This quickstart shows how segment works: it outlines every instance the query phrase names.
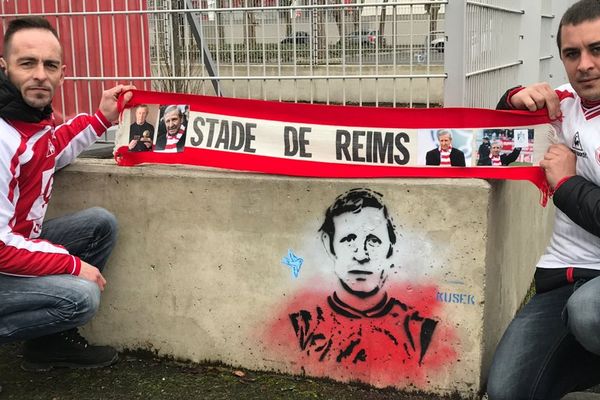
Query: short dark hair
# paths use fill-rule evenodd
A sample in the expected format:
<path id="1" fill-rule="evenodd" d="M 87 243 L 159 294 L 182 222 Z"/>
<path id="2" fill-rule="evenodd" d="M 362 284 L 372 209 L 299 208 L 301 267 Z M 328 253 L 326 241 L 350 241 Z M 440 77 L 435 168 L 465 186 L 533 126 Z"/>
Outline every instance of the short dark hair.
<path id="1" fill-rule="evenodd" d="M 591 21 L 600 18 L 600 0 L 581 0 L 569 7 L 562 17 L 559 26 L 557 36 L 557 45 L 560 53 L 562 43 L 561 42 L 562 27 L 565 25 L 577 25 L 586 21 Z"/>
<path id="2" fill-rule="evenodd" d="M 12 38 L 16 32 L 26 29 L 43 29 L 49 31 L 59 40 L 59 38 L 56 29 L 51 25 L 49 21 L 41 17 L 24 17 L 11 20 L 4 35 L 3 44 L 3 52 L 2 54 L 5 59 L 8 56 L 10 45 Z"/>
<path id="3" fill-rule="evenodd" d="M 335 227 L 333 218 L 347 212 L 358 213 L 365 207 L 370 207 L 382 210 L 387 222 L 387 229 L 391 245 L 394 245 L 396 241 L 395 227 L 386 207 L 383 203 L 381 194 L 370 189 L 356 188 L 348 191 L 337 197 L 331 206 L 326 210 L 325 219 L 319 231 L 329 236 L 329 244 L 331 253 L 335 255 L 335 251 L 333 245 L 333 237 L 335 233 Z M 392 250 L 390 246 L 389 258 Z"/>

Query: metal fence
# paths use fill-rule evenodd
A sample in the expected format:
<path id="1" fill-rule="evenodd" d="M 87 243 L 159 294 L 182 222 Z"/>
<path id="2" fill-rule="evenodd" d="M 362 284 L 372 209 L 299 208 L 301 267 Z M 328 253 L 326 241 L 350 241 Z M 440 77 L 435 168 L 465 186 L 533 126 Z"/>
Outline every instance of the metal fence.
<path id="1" fill-rule="evenodd" d="M 415 2 L 397 1 L 367 3 L 315 0 L 308 3 L 296 0 L 222 0 L 211 2 L 188 0 L 86 0 L 79 2 L 51 0 L 42 1 L 2 0 L 2 26 L 11 18 L 21 15 L 45 15 L 57 26 L 67 55 L 68 73 L 63 96 L 56 100 L 56 108 L 68 115 L 92 109 L 100 91 L 116 82 L 131 82 L 142 88 L 214 95 L 216 82 L 224 96 L 302 102 L 404 106 L 439 106 L 442 101 L 444 74 L 443 12 L 445 1 L 428 0 Z"/>
<path id="2" fill-rule="evenodd" d="M 448 75 L 444 92 L 444 102 L 446 106 L 494 107 L 500 95 L 508 88 L 521 84 L 528 84 L 540 81 L 549 81 L 553 86 L 567 81 L 556 48 L 556 34 L 560 17 L 568 6 L 576 0 L 464 0 L 450 2 L 446 8 L 446 33 L 448 40 L 445 64 L 445 71 Z"/>
<path id="3" fill-rule="evenodd" d="M 236 4 L 229 1 L 217 2 L 212 8 L 198 9 L 193 1 L 156 0 L 148 2 L 150 13 L 150 48 L 152 71 L 162 79 L 154 86 L 162 90 L 214 94 L 216 83 L 225 96 L 274 100 L 346 104 L 405 105 L 412 106 L 418 103 L 427 106 L 441 103 L 441 89 L 443 85 L 443 43 L 434 39 L 443 37 L 443 13 L 438 12 L 444 2 L 428 1 L 408 5 L 401 2 L 349 4 L 325 4 L 324 0 L 308 5 L 283 1 L 268 4 L 263 0 L 244 0 Z M 437 89 L 433 95 L 431 87 L 436 85 Z M 216 72 L 210 77 L 209 70 Z"/>
<path id="4" fill-rule="evenodd" d="M 136 84 L 139 88 L 224 96 L 286 101 L 409 107 L 464 106 L 490 107 L 507 87 L 542 80 L 560 83 L 564 77 L 554 44 L 558 18 L 572 0 L 395 0 L 101 0 L 2 0 L 0 22 L 4 28 L 10 19 L 22 15 L 43 15 L 56 25 L 64 46 L 68 70 L 65 84 L 55 103 L 55 108 L 66 115 L 93 110 L 102 90 L 119 82 Z"/>

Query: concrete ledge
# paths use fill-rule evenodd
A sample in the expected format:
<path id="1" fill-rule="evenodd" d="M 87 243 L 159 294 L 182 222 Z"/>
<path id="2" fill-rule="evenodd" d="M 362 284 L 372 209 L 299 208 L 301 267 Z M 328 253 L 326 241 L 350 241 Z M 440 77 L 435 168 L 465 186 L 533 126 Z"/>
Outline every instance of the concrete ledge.
<path id="1" fill-rule="evenodd" d="M 99 314 L 86 331 L 93 339 L 123 348 L 144 348 L 192 361 L 215 360 L 250 368 L 330 377 L 340 381 L 358 380 L 369 384 L 438 393 L 458 392 L 465 397 L 475 397 L 481 390 L 494 347 L 529 286 L 535 262 L 548 239 L 550 210 L 539 207 L 537 188 L 523 182 L 487 182 L 482 180 L 414 179 L 349 180 L 305 179 L 206 170 L 179 166 L 116 167 L 111 161 L 87 160 L 77 162 L 57 174 L 51 216 L 94 206 L 106 207 L 120 219 L 120 240 L 105 273 L 108 283 Z M 346 318 L 332 312 L 326 296 L 344 292 L 319 234 L 325 211 L 337 196 L 353 188 L 368 188 L 381 193 L 396 226 L 397 240 L 389 260 L 394 263 L 381 290 L 398 301 L 388 314 L 367 318 Z M 333 357 L 342 345 L 358 340 L 349 357 Z M 433 321 L 433 334 L 419 330 L 428 319 Z M 303 260 L 300 269 L 294 261 L 290 254 Z M 332 344 L 324 351 L 329 338 Z"/>

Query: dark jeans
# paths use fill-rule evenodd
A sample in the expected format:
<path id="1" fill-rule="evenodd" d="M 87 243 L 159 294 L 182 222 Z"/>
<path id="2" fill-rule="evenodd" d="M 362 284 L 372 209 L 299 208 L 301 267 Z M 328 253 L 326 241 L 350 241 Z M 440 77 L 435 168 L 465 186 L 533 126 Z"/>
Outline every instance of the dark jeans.
<path id="1" fill-rule="evenodd" d="M 0 343 L 4 343 L 43 336 L 81 326 L 91 319 L 97 311 L 100 300 L 100 291 L 97 284 L 72 275 L 52 275 L 37 277 L 17 277 L 0 274 Z M 115 217 L 106 210 L 97 207 L 44 222 L 41 238 L 63 246 L 72 254 L 102 270 L 116 242 L 117 225 Z"/>
<path id="2" fill-rule="evenodd" d="M 582 390 L 600 383 L 600 276 L 584 283 L 580 282 L 536 295 L 530 301 L 517 315 L 504 334 L 495 353 L 489 376 L 487 389 L 490 400 L 505 399 L 515 400 L 524 399 L 542 399 L 546 400 L 559 399 L 569 392 Z"/>

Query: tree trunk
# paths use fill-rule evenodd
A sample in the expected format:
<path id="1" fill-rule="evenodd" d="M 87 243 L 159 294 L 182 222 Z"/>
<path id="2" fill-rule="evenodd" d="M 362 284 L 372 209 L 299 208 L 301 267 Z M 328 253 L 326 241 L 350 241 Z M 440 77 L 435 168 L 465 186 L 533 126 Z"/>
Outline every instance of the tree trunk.
<path id="1" fill-rule="evenodd" d="M 254 11 L 245 11 L 246 28 L 247 36 L 245 36 L 245 40 L 249 48 L 252 49 L 256 46 L 256 20 L 255 16 Z M 251 7 L 255 6 L 256 2 L 246 0 L 245 5 L 246 7 L 250 6 Z"/>
<path id="2" fill-rule="evenodd" d="M 285 10 L 280 10 L 280 17 L 283 19 L 285 27 L 285 33 L 286 37 L 291 37 L 293 33 L 292 24 L 291 14 L 291 10 L 289 9 L 283 9 Z M 278 5 L 288 7 L 292 4 L 292 0 L 280 0 Z"/>
<path id="3" fill-rule="evenodd" d="M 386 12 L 387 6 L 384 4 L 388 2 L 388 0 L 383 0 L 384 5 L 383 5 L 381 14 L 379 18 L 380 18 L 379 23 L 379 32 L 377 36 L 379 47 L 383 47 L 385 44 L 384 38 L 385 30 L 386 16 Z"/>
<path id="4" fill-rule="evenodd" d="M 344 18 L 343 14 L 345 10 L 345 8 L 334 8 L 331 12 L 337 26 L 338 33 L 341 42 L 341 40 L 344 34 Z M 341 0 L 332 0 L 328 3 L 333 4 L 341 4 Z"/>
<path id="5" fill-rule="evenodd" d="M 353 20 L 354 31 L 358 31 L 360 26 L 360 16 L 362 12 L 363 8 L 361 7 L 354 7 L 352 11 L 352 22 Z M 362 3 L 364 2 L 361 0 L 353 0 L 353 3 L 358 4 L 359 2 Z"/>
<path id="6" fill-rule="evenodd" d="M 169 57 L 172 57 L 171 62 L 172 71 L 171 72 L 171 76 L 176 77 L 182 76 L 182 64 L 181 60 L 183 59 L 182 42 L 179 28 L 182 26 L 181 19 L 182 15 L 179 13 L 171 13 L 171 22 L 172 42 L 171 44 L 172 48 L 169 52 Z M 176 92 L 182 92 L 185 88 L 185 82 L 181 80 L 172 80 L 170 90 Z M 174 0 L 172 3 L 172 8 L 180 10 L 184 8 L 183 0 Z"/>
<path id="7" fill-rule="evenodd" d="M 224 3 L 228 0 L 216 0 L 216 14 L 217 30 L 219 47 L 222 52 L 225 46 L 225 38 L 224 23 L 223 12 L 218 10 L 221 8 L 225 8 L 228 6 Z"/>
<path id="8" fill-rule="evenodd" d="M 326 40 L 325 33 L 326 13 L 327 13 L 326 9 L 319 8 L 317 14 L 317 58 L 320 60 L 324 60 L 326 57 Z M 326 0 L 318 0 L 317 3 L 319 5 L 324 5 Z"/>
<path id="9" fill-rule="evenodd" d="M 428 4 L 426 8 L 426 10 L 429 15 L 429 26 L 430 40 L 434 39 L 433 35 L 437 30 L 437 25 L 438 17 L 440 6 L 439 4 Z"/>

